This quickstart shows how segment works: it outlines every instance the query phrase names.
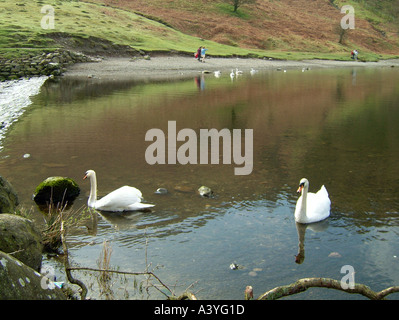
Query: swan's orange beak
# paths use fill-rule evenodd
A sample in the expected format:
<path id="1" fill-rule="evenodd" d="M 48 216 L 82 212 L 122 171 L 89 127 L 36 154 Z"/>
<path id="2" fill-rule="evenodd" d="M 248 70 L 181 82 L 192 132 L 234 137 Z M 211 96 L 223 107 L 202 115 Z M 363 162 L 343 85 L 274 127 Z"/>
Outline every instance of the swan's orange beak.
<path id="1" fill-rule="evenodd" d="M 87 177 L 87 176 L 86 174 L 83 178 L 84 181 Z"/>
<path id="2" fill-rule="evenodd" d="M 302 190 L 304 186 L 302 185 L 301 184 L 297 190 L 297 193 L 301 193 Z"/>

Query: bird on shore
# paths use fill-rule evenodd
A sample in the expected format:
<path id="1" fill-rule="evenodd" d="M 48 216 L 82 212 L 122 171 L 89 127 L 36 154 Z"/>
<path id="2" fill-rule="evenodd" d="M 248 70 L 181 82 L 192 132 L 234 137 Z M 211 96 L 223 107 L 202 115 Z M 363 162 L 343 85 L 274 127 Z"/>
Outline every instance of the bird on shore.
<path id="1" fill-rule="evenodd" d="M 238 69 L 237 67 L 235 72 L 236 76 L 244 74 L 243 73 L 243 72 L 239 70 Z"/>

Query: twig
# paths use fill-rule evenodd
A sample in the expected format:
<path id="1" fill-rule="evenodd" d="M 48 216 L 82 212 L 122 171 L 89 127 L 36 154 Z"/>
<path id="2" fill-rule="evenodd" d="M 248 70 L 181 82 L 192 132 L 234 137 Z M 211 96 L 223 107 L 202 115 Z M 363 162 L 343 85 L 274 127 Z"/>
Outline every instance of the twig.
<path id="1" fill-rule="evenodd" d="M 132 272 L 115 270 L 103 269 L 94 268 L 86 267 L 72 267 L 68 266 L 67 270 L 70 271 L 77 270 L 81 270 L 99 272 L 103 272 L 120 274 L 129 275 L 148 275 L 153 277 L 165 288 L 170 292 L 172 293 L 166 284 L 163 283 L 158 276 L 156 276 L 153 272 L 149 271 L 141 272 Z M 166 295 L 165 293 L 165 296 L 170 297 Z M 153 287 L 157 288 L 156 286 Z"/>
<path id="2" fill-rule="evenodd" d="M 323 287 L 342 291 L 353 294 L 360 294 L 370 299 L 375 300 L 379 300 L 384 299 L 388 295 L 392 293 L 399 292 L 399 286 L 390 287 L 379 292 L 372 291 L 368 286 L 361 284 L 355 284 L 355 287 L 352 289 L 343 289 L 340 281 L 329 278 L 303 278 L 291 284 L 277 287 L 265 293 L 258 297 L 258 300 L 273 300 L 305 291 L 310 288 L 315 287 Z"/>
<path id="3" fill-rule="evenodd" d="M 81 292 L 81 300 L 85 300 L 86 298 L 87 293 L 87 289 L 83 282 L 77 279 L 73 278 L 73 277 L 70 271 L 71 270 L 69 264 L 68 253 L 68 249 L 66 245 L 65 236 L 65 234 L 64 221 L 61 221 L 61 240 L 63 248 L 65 261 L 65 271 L 69 282 L 73 284 L 75 284 L 81 287 L 82 291 Z"/>
<path id="4" fill-rule="evenodd" d="M 147 278 L 146 276 L 146 290 L 148 295 L 148 289 L 150 286 L 150 285 L 168 298 L 171 296 L 174 296 L 174 294 L 172 290 L 170 288 L 160 281 L 160 279 L 156 277 L 154 273 L 148 271 L 149 267 L 152 263 L 148 263 L 148 240 L 146 232 L 147 232 L 147 228 L 145 231 L 145 272 L 148 276 Z M 149 282 L 149 276 L 149 275 L 153 275 L 159 282 L 163 287 L 169 291 L 170 295 L 165 294 L 163 291 L 156 286 Z M 156 268 L 157 268 L 156 266 L 153 270 Z"/>
<path id="5" fill-rule="evenodd" d="M 190 292 L 187 291 L 177 297 L 173 296 L 168 297 L 169 300 L 198 300 L 195 295 Z"/>
<path id="6" fill-rule="evenodd" d="M 13 255 L 26 250 L 25 248 L 23 249 L 22 249 L 8 253 L 6 254 L 10 255 Z"/>
<path id="7" fill-rule="evenodd" d="M 180 296 L 176 297 L 174 295 L 170 297 L 167 298 L 170 300 L 198 300 L 196 296 L 192 292 L 188 291 L 191 288 L 199 281 L 195 281 L 194 283 L 190 284 Z"/>
<path id="8" fill-rule="evenodd" d="M 98 283 L 100 287 L 100 294 L 105 296 L 107 299 L 111 299 L 111 297 L 113 297 L 112 285 L 111 280 L 111 275 L 107 272 L 101 272 L 99 277 L 97 279 Z M 103 250 L 101 251 L 99 259 L 97 260 L 97 264 L 100 269 L 104 269 L 105 270 L 110 269 L 110 263 L 112 251 L 112 249 L 107 240 L 103 240 Z"/>

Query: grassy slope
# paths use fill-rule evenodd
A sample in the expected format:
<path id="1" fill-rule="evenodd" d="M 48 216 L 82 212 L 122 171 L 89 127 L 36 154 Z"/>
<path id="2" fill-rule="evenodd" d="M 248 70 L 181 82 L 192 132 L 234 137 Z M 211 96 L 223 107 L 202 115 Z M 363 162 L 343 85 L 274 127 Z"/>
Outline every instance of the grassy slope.
<path id="1" fill-rule="evenodd" d="M 200 44 L 212 47 L 213 54 L 224 55 L 234 54 L 248 55 L 252 50 L 230 47 L 210 41 L 201 41 L 197 38 L 182 33 L 155 21 L 125 10 L 103 6 L 99 4 L 70 1 L 46 1 L 45 4 L 51 4 L 55 11 L 55 29 L 41 29 L 41 20 L 44 15 L 39 11 L 44 4 L 41 0 L 20 0 L 16 2 L 12 0 L 0 0 L 0 11 L 2 15 L 0 22 L 0 54 L 17 54 L 27 48 L 33 49 L 50 48 L 55 48 L 61 45 L 48 38 L 47 34 L 57 32 L 67 33 L 83 37 L 93 36 L 106 39 L 117 44 L 126 45 L 146 51 L 168 51 L 173 50 L 193 53 Z"/>
<path id="2" fill-rule="evenodd" d="M 0 55 L 11 56 L 17 55 L 26 51 L 60 47 L 62 44 L 54 42 L 47 34 L 56 32 L 67 33 L 83 37 L 93 36 L 106 39 L 117 44 L 128 45 L 136 49 L 147 51 L 165 51 L 194 52 L 199 45 L 204 45 L 210 48 L 209 53 L 215 55 L 251 55 L 291 59 L 319 58 L 334 59 L 347 59 L 348 48 L 337 44 L 334 34 L 330 40 L 326 35 L 331 27 L 331 15 L 336 15 L 337 11 L 331 4 L 325 12 L 324 0 L 316 1 L 324 4 L 319 8 L 301 8 L 302 12 L 307 12 L 300 20 L 294 9 L 287 12 L 287 0 L 273 1 L 262 1 L 255 7 L 242 7 L 238 15 L 230 13 L 230 8 L 221 2 L 204 0 L 191 1 L 185 0 L 176 1 L 166 0 L 137 0 L 133 1 L 119 0 L 86 0 L 92 2 L 51 0 L 0 0 Z M 380 44 L 376 54 L 370 52 L 366 56 L 369 61 L 384 57 L 384 53 L 396 53 L 399 49 L 394 44 L 397 39 L 380 41 L 381 35 L 371 44 L 375 50 Z M 44 15 L 39 11 L 43 5 L 52 5 L 55 11 L 55 30 L 45 30 L 41 28 L 40 21 Z M 308 0 L 290 1 L 296 5 L 304 5 Z M 135 10 L 157 19 L 149 19 L 133 12 Z M 303 23 L 317 19 L 310 28 Z M 372 51 L 366 46 L 362 45 L 363 52 Z M 291 25 L 284 25 L 281 21 L 291 21 Z M 381 29 L 383 17 L 378 17 Z M 201 40 L 200 37 L 213 40 Z M 271 32 L 277 25 L 279 28 Z M 369 14 L 366 9 L 363 14 Z M 353 39 L 348 39 L 349 45 Z M 167 22 L 161 23 L 154 20 Z"/>

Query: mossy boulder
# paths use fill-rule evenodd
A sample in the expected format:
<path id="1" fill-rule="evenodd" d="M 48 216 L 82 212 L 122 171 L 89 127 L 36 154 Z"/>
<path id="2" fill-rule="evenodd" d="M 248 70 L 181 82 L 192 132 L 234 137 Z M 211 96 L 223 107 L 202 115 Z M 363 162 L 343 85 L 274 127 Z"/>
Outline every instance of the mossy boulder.
<path id="1" fill-rule="evenodd" d="M 80 189 L 76 182 L 71 178 L 55 176 L 56 177 L 50 177 L 46 179 L 41 183 L 37 187 L 33 196 L 33 199 L 37 204 L 42 205 L 52 203 L 66 202 L 70 202 L 74 200 L 80 193 Z"/>
<path id="2" fill-rule="evenodd" d="M 0 213 L 14 213 L 17 206 L 18 206 L 19 202 L 17 194 L 11 184 L 4 178 L 0 176 Z"/>
<path id="3" fill-rule="evenodd" d="M 41 234 L 40 232 L 31 220 L 14 214 L 0 214 L 0 251 L 7 253 L 12 253 L 13 256 L 30 267 L 35 270 L 40 270 L 42 259 L 42 254 L 43 248 Z"/>

